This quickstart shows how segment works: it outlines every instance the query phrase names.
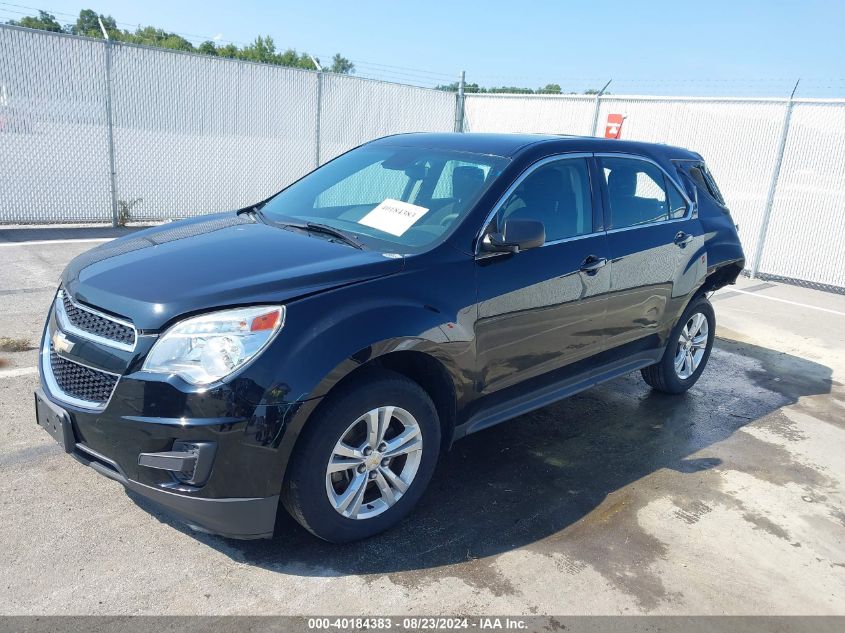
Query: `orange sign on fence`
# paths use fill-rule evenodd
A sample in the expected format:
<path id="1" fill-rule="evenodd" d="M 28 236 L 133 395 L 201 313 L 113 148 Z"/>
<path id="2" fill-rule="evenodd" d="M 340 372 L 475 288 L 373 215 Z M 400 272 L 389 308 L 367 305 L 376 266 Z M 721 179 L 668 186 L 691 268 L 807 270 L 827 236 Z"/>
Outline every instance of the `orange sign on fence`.
<path id="1" fill-rule="evenodd" d="M 625 117 L 620 114 L 609 114 L 605 131 L 605 138 L 614 139 L 619 139 L 621 136 L 621 129 Z"/>

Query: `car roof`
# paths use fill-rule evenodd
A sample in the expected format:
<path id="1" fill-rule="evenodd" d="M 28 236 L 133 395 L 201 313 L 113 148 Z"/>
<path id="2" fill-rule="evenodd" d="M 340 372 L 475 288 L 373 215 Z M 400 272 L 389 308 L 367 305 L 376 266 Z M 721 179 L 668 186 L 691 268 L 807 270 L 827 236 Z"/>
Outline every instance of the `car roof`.
<path id="1" fill-rule="evenodd" d="M 536 149 L 541 146 L 551 152 L 607 152 L 640 154 L 651 158 L 700 160 L 700 155 L 684 148 L 660 144 L 581 136 L 533 134 L 481 133 L 409 133 L 389 136 L 372 141 L 369 145 L 419 147 L 469 152 L 513 158 L 530 147 Z"/>

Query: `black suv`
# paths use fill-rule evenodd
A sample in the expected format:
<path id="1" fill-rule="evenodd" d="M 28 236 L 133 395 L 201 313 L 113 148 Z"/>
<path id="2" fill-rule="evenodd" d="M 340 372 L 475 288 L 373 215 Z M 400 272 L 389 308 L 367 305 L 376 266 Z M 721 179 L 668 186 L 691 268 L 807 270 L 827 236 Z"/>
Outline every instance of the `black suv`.
<path id="1" fill-rule="evenodd" d="M 75 457 L 130 489 L 168 508 L 196 528 L 236 538 L 271 537 L 279 500 L 302 525 L 321 538 L 337 543 L 362 538 L 389 528 L 409 512 L 427 487 L 440 453 L 458 439 L 636 369 L 653 389 L 681 394 L 696 382 L 708 361 L 716 324 L 707 293 L 735 281 L 745 262 L 734 223 L 700 155 L 683 149 L 635 142 L 556 136 L 464 134 L 411 134 L 381 138 L 338 157 L 263 202 L 238 211 L 201 217 L 145 230 L 101 246 L 74 259 L 65 270 L 42 337 L 41 389 L 36 394 L 37 420 Z"/>

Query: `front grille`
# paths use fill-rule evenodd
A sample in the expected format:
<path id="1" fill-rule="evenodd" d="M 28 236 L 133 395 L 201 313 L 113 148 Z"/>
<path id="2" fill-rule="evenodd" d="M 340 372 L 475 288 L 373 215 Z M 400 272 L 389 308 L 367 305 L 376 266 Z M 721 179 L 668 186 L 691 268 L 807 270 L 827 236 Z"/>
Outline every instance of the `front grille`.
<path id="1" fill-rule="evenodd" d="M 51 343 L 49 353 L 50 369 L 57 387 L 66 395 L 79 400 L 100 405 L 107 403 L 118 380 L 118 376 L 90 368 L 68 360 L 58 355 L 54 350 Z"/>
<path id="2" fill-rule="evenodd" d="M 135 331 L 132 327 L 91 311 L 73 302 L 65 291 L 61 291 L 62 308 L 67 319 L 72 326 L 92 335 L 130 347 L 134 347 L 136 338 Z"/>

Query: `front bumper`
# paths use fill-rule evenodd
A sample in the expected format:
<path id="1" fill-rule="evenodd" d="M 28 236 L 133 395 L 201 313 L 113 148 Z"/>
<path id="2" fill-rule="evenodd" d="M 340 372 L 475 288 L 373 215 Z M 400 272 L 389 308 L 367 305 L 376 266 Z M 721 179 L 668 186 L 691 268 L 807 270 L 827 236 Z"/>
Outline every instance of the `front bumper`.
<path id="1" fill-rule="evenodd" d="M 230 538 L 243 539 L 272 538 L 278 506 L 279 496 L 252 498 L 210 498 L 190 497 L 128 479 L 114 462 L 77 442 L 72 454 L 77 460 L 91 467 L 101 474 L 122 484 L 127 489 L 163 508 L 194 529 Z"/>
<path id="2" fill-rule="evenodd" d="M 189 493 L 196 491 L 145 484 L 128 477 L 124 469 L 114 460 L 98 452 L 80 440 L 75 429 L 74 412 L 63 409 L 69 423 L 61 443 L 74 458 L 105 476 L 120 483 L 127 489 L 160 507 L 194 529 L 231 538 L 244 539 L 271 538 L 273 533 L 280 495 L 244 498 L 235 497 L 219 498 L 196 496 Z M 36 393 L 37 398 L 50 401 L 48 397 L 40 388 Z"/>
<path id="3" fill-rule="evenodd" d="M 140 334 L 135 351 L 117 350 L 76 332 L 62 330 L 52 309 L 45 328 L 42 349 L 47 349 L 58 330 L 68 345 L 57 352 L 64 359 L 119 376 L 109 398 L 98 408 L 77 405 L 50 380 L 49 355 L 42 354 L 41 369 L 42 397 L 67 415 L 66 447 L 76 458 L 140 496 L 160 506 L 197 529 L 235 538 L 268 538 L 273 532 L 282 481 L 289 454 L 287 427 L 312 410 L 319 400 L 287 400 L 291 388 L 277 381 L 271 369 L 272 359 L 264 359 L 228 382 L 205 388 L 196 388 L 172 376 L 150 375 L 142 370 L 143 360 L 155 340 L 155 335 Z M 178 443 L 212 443 L 216 450 L 207 476 L 195 485 L 177 478 L 173 473 L 138 463 L 142 454 L 173 451 Z"/>

